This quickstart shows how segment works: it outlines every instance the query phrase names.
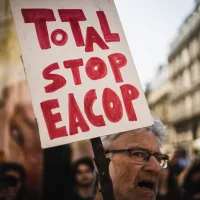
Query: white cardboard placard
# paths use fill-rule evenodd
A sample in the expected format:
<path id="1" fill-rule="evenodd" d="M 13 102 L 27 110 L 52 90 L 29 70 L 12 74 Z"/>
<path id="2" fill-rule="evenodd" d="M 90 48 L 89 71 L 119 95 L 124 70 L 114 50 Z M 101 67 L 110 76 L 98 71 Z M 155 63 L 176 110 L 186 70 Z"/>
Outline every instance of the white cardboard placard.
<path id="1" fill-rule="evenodd" d="M 10 0 L 13 14 L 21 48 L 21 51 L 32 98 L 34 110 L 37 119 L 42 147 L 46 148 L 97 137 L 149 126 L 153 124 L 152 119 L 133 61 L 113 0 L 61 0 L 57 1 L 53 0 Z"/>

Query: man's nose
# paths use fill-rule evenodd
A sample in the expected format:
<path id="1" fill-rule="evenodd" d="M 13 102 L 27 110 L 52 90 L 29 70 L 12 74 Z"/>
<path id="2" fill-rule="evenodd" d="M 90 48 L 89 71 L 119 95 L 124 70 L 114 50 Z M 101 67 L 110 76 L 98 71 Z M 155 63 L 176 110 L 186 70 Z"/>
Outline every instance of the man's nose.
<path id="1" fill-rule="evenodd" d="M 151 156 L 149 160 L 145 166 L 143 168 L 144 170 L 149 171 L 155 172 L 158 173 L 161 171 L 161 168 L 159 163 L 154 156 Z"/>

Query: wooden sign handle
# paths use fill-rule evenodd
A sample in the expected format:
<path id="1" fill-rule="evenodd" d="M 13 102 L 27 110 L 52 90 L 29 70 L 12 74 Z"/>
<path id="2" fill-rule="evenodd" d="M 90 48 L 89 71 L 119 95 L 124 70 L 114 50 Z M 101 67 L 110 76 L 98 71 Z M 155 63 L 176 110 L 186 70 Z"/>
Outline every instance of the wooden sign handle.
<path id="1" fill-rule="evenodd" d="M 109 165 L 110 159 L 108 158 L 106 158 L 103 145 L 101 141 L 100 137 L 96 137 L 98 138 L 90 139 L 92 146 L 95 158 L 95 162 L 99 173 L 99 178 L 101 187 L 100 191 L 104 200 L 115 200 L 115 198 L 113 188 L 112 181 L 110 177 L 109 170 Z"/>

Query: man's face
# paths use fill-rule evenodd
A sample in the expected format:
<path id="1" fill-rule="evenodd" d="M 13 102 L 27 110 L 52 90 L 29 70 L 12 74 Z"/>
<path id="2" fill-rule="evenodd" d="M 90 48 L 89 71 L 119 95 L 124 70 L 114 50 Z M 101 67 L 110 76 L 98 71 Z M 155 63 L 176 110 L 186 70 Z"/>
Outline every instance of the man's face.
<path id="1" fill-rule="evenodd" d="M 37 185 L 41 184 L 40 183 L 42 162 L 41 157 L 41 148 L 39 138 L 39 136 L 35 122 L 35 119 L 30 116 L 31 112 L 32 114 L 32 109 L 31 105 L 27 104 L 28 105 L 24 104 L 22 105 L 17 105 L 10 121 L 8 124 L 8 129 L 9 143 L 8 142 L 10 152 L 8 157 L 9 161 L 14 162 L 21 163 L 24 167 L 26 169 L 27 175 L 27 184 L 31 186 L 30 187 L 34 186 L 37 181 Z"/>
<path id="2" fill-rule="evenodd" d="M 42 168 L 42 154 L 40 142 L 39 135 L 37 128 L 34 114 L 31 102 L 29 98 L 28 87 L 26 81 L 14 87 L 8 88 L 7 97 L 5 101 L 5 105 L 4 109 L 5 114 L 3 120 L 4 118 L 3 134 L 4 142 L 4 148 L 6 160 L 7 161 L 21 164 L 25 169 L 26 173 L 26 180 L 25 185 L 28 191 L 29 191 L 35 195 L 40 193 L 41 188 Z"/>
<path id="3" fill-rule="evenodd" d="M 117 153 L 112 155 L 110 165 L 110 172 L 111 178 L 113 182 L 114 191 L 116 196 L 116 200 L 155 200 L 158 188 L 159 175 L 161 168 L 155 157 L 151 156 L 147 164 L 145 165 L 139 165 L 134 163 L 131 157 L 126 154 L 121 153 Z M 142 148 L 147 150 L 152 153 L 160 153 L 158 142 L 156 136 L 152 135 L 145 130 L 141 129 L 143 130 L 137 131 L 131 131 L 120 135 L 112 144 L 112 150 L 123 149 L 127 149 Z"/>
<path id="4" fill-rule="evenodd" d="M 76 176 L 76 180 L 78 184 L 79 185 L 83 187 L 86 186 L 84 187 L 91 185 L 94 181 L 95 176 L 93 171 L 89 168 L 90 167 L 84 164 L 82 164 L 80 165 L 79 166 L 77 170 Z"/>

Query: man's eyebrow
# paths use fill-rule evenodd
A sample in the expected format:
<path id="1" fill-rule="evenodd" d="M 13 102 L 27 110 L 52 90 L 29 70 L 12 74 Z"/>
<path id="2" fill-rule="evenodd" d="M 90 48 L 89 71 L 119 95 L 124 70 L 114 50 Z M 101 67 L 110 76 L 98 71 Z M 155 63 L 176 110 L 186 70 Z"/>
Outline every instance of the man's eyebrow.
<path id="1" fill-rule="evenodd" d="M 133 146 L 127 149 L 140 150 L 146 151 L 152 153 L 160 154 L 160 152 L 158 151 L 152 151 L 152 149 L 150 149 L 139 146 L 135 145 L 137 146 Z"/>
<path id="2" fill-rule="evenodd" d="M 21 112 L 22 116 L 22 118 L 25 124 L 34 130 L 37 129 L 36 121 L 34 120 L 32 120 L 28 117 L 27 110 L 29 113 L 31 108 L 26 109 L 28 108 L 26 108 L 22 105 L 17 105 L 16 110 Z"/>

